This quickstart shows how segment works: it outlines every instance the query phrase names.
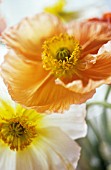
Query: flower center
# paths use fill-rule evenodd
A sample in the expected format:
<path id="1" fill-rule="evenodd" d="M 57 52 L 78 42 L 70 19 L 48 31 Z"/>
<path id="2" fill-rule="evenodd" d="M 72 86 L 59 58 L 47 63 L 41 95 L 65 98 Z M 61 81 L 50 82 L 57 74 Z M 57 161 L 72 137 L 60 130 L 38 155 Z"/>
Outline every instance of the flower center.
<path id="1" fill-rule="evenodd" d="M 16 137 L 19 137 L 23 135 L 25 131 L 25 128 L 18 122 L 11 122 L 9 126 L 9 130 L 10 134 Z"/>
<path id="2" fill-rule="evenodd" d="M 9 146 L 11 150 L 22 150 L 28 146 L 29 145 L 30 145 L 34 138 L 35 138 L 37 134 L 35 126 L 32 125 L 30 121 L 29 123 L 27 120 L 27 118 L 21 117 L 23 118 L 15 117 L 17 118 L 13 118 L 9 120 L 8 119 L 4 119 L 2 123 L 0 125 L 0 137 L 4 143 L 8 144 L 8 146 Z"/>
<path id="3" fill-rule="evenodd" d="M 63 62 L 63 60 L 67 61 L 67 57 L 69 60 L 70 56 L 70 52 L 67 48 L 63 47 L 64 48 L 60 48 L 56 53 L 56 58 L 59 60 L 57 61 L 62 60 Z"/>
<path id="4" fill-rule="evenodd" d="M 78 41 L 72 36 L 70 36 L 66 34 L 62 34 L 58 36 L 55 36 L 44 42 L 43 48 L 44 50 L 42 54 L 43 66 L 46 70 L 50 70 L 55 76 L 59 78 L 62 77 L 67 77 L 72 76 L 75 72 L 76 66 L 78 62 L 78 60 L 81 54 L 81 46 L 80 46 Z"/>

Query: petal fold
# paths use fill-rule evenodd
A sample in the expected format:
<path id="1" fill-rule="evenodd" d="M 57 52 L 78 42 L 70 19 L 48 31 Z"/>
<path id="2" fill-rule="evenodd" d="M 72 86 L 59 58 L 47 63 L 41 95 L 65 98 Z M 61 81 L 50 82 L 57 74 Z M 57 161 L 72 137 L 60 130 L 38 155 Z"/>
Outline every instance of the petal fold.
<path id="1" fill-rule="evenodd" d="M 83 94 L 91 91 L 95 89 L 103 84 L 107 84 L 111 83 L 111 41 L 108 41 L 107 43 L 102 46 L 99 50 L 97 54 L 94 55 L 90 55 L 90 54 L 82 59 L 81 60 L 77 67 L 77 70 L 78 76 L 76 80 L 71 80 L 73 81 L 66 84 L 61 80 L 59 79 L 57 80 L 57 84 L 59 84 L 77 93 L 81 93 Z"/>

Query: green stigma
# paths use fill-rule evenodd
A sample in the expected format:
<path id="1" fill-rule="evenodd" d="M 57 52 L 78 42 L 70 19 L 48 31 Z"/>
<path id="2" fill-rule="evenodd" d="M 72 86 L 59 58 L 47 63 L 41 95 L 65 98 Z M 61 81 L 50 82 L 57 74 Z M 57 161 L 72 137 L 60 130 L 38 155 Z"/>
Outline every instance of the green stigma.
<path id="1" fill-rule="evenodd" d="M 56 58 L 57 60 L 61 60 L 64 61 L 62 60 L 68 61 L 66 60 L 70 58 L 70 51 L 65 47 L 63 47 L 59 49 L 56 53 Z"/>
<path id="2" fill-rule="evenodd" d="M 22 136 L 25 132 L 25 128 L 18 122 L 11 122 L 9 126 L 9 131 L 10 135 L 12 135 L 16 137 L 18 137 Z"/>

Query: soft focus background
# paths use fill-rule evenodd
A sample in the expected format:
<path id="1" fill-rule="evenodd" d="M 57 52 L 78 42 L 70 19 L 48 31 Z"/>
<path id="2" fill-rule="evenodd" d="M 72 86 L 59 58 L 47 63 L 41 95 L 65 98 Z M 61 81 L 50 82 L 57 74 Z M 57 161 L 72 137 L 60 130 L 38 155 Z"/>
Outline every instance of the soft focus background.
<path id="1" fill-rule="evenodd" d="M 44 7 L 49 6 L 55 3 L 58 0 L 39 0 L 41 1 L 35 0 L 1 0 L 3 1 L 1 7 L 1 9 L 3 13 L 6 18 L 8 25 L 12 25 L 20 21 L 23 17 L 33 15 L 42 11 L 43 11 Z M 91 16 L 98 16 L 102 13 L 111 9 L 111 0 L 83 0 L 85 1 L 79 0 L 66 0 L 67 4 L 65 7 L 66 10 L 76 11 L 80 11 L 83 12 L 82 16 L 80 17 L 84 18 L 87 18 Z"/>
<path id="2" fill-rule="evenodd" d="M 88 134 L 86 138 L 78 141 L 79 143 L 82 147 L 82 154 L 81 158 L 79 162 L 78 170 L 111 170 L 111 103 L 111 89 L 110 85 L 108 86 L 105 85 L 99 88 L 98 88 L 96 93 L 93 98 L 88 101 L 87 104 L 87 116 L 88 130 Z M 31 16 L 37 13 L 43 12 L 45 7 L 53 5 L 56 1 L 57 0 L 39 0 L 41 1 L 35 0 L 2 0 L 1 4 L 0 5 L 0 16 L 4 17 L 5 23 L 6 21 L 7 27 L 11 26 L 17 23 L 23 18 L 27 16 Z M 85 19 L 91 17 L 98 17 L 102 15 L 103 13 L 108 12 L 111 10 L 111 0 L 83 0 L 85 1 L 79 0 L 68 0 L 65 2 L 67 2 L 65 6 L 64 7 L 64 11 L 69 12 L 74 12 L 79 14 L 80 15 L 75 15 L 74 19 L 79 20 Z M 0 26 L 3 24 L 0 20 Z M 1 42 L 0 50 L 2 45 L 3 48 L 3 45 Z M 4 54 L 5 52 L 5 46 L 3 52 Z M 96 103 L 91 103 L 94 102 Z"/>

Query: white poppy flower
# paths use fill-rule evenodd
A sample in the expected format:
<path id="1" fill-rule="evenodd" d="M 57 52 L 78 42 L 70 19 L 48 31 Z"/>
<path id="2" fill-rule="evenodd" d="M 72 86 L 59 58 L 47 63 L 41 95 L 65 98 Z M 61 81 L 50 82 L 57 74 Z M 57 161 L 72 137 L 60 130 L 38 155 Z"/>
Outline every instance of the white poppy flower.
<path id="1" fill-rule="evenodd" d="M 13 102 L 10 98 L 10 96 L 6 97 L 8 95 L 2 81 L 0 79 L 0 96 L 2 96 L 0 100 L 0 170 L 75 170 L 76 166 L 77 166 L 77 162 L 80 156 L 80 148 L 77 143 L 72 140 L 85 136 L 87 129 L 85 122 L 85 105 L 72 105 L 69 111 L 65 111 L 64 114 L 40 114 L 35 111 L 36 110 L 23 108 L 22 106 Z"/>

